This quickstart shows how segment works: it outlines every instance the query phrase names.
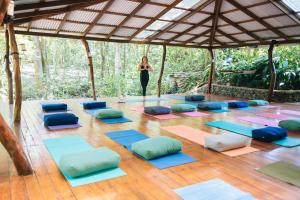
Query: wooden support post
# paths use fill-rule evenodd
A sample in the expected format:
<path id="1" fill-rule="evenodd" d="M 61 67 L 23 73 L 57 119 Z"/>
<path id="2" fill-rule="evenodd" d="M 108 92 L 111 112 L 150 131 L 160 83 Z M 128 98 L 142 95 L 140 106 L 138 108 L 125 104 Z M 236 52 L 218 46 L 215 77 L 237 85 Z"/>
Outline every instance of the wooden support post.
<path id="1" fill-rule="evenodd" d="M 157 83 L 158 85 L 158 96 L 160 99 L 161 95 L 161 84 L 164 70 L 166 55 L 166 45 L 163 45 L 163 52 L 162 61 L 160 73 L 159 78 Z"/>
<path id="2" fill-rule="evenodd" d="M 9 46 L 9 33 L 7 27 L 5 29 L 5 33 L 6 49 L 6 53 L 5 58 L 6 64 L 5 68 L 8 84 L 8 96 L 9 104 L 13 104 L 13 86 L 12 73 L 10 69 L 10 65 L 9 54 L 10 53 Z"/>
<path id="3" fill-rule="evenodd" d="M 208 85 L 208 93 L 211 94 L 212 90 L 211 92 L 212 88 L 213 76 L 215 69 L 215 57 L 214 52 L 212 48 L 210 48 L 208 49 L 211 57 L 211 64 L 209 76 Z"/>
<path id="4" fill-rule="evenodd" d="M 89 46 L 88 42 L 84 39 L 82 39 L 82 42 L 86 50 L 86 52 L 89 64 L 90 77 L 92 86 L 93 95 L 93 99 L 96 100 L 96 94 L 95 87 L 94 74 L 93 61 Z"/>
<path id="5" fill-rule="evenodd" d="M 275 88 L 276 82 L 276 70 L 273 60 L 273 50 L 276 43 L 276 40 L 272 40 L 268 50 L 269 70 L 270 68 L 271 77 L 270 81 L 268 97 L 268 101 L 272 101 L 273 93 Z"/>
<path id="6" fill-rule="evenodd" d="M 21 79 L 20 64 L 20 60 L 19 56 L 18 49 L 15 36 L 14 27 L 13 23 L 9 23 L 8 25 L 8 29 L 10 42 L 11 53 L 13 58 L 14 78 L 15 84 L 15 99 L 14 114 L 13 119 L 15 123 L 19 123 L 21 121 L 21 117 L 22 97 L 22 86 Z"/>
<path id="7" fill-rule="evenodd" d="M 17 138 L 11 129 L 5 121 L 2 115 L 0 113 L 0 141 L 5 148 L 9 154 L 14 164 L 19 175 L 25 176 L 33 173 L 33 171 L 24 151 L 22 147 L 18 141 Z"/>

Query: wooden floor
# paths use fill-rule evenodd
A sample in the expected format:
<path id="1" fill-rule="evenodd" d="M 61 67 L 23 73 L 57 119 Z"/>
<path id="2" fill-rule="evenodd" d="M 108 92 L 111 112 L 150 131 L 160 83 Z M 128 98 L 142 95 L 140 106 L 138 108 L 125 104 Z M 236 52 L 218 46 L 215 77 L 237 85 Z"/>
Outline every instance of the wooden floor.
<path id="1" fill-rule="evenodd" d="M 233 111 L 229 113 L 214 114 L 210 117 L 192 118 L 187 117 L 178 119 L 161 121 L 130 110 L 130 106 L 141 105 L 143 103 L 134 103 L 118 104 L 112 99 L 106 99 L 110 106 L 124 111 L 126 116 L 134 121 L 129 123 L 110 125 L 103 124 L 84 112 L 77 100 L 61 100 L 68 103 L 74 113 L 80 117 L 81 128 L 68 130 L 50 132 L 46 130 L 38 116 L 40 112 L 40 106 L 38 101 L 23 102 L 21 126 L 14 128 L 27 153 L 35 172 L 33 175 L 23 177 L 17 176 L 16 171 L 4 148 L 0 145 L 0 200 L 41 199 L 45 200 L 58 199 L 105 199 L 138 200 L 155 199 L 159 200 L 170 199 L 180 199 L 173 191 L 173 189 L 215 178 L 219 178 L 237 187 L 242 191 L 249 192 L 258 199 L 271 199 L 294 200 L 300 199 L 300 188 L 285 183 L 259 173 L 254 169 L 279 160 L 291 162 L 300 165 L 300 147 L 289 149 L 270 144 L 253 141 L 252 146 L 260 149 L 261 151 L 234 158 L 208 150 L 197 144 L 176 136 L 161 129 L 162 126 L 182 124 L 207 131 L 216 134 L 223 131 L 205 126 L 205 122 L 216 120 L 231 120 L 236 121 L 235 117 L 251 115 L 262 110 L 254 111 Z M 59 137 L 69 135 L 80 135 L 94 147 L 107 146 L 120 154 L 122 158 L 121 167 L 129 175 L 118 178 L 78 187 L 71 187 L 61 174 L 42 142 L 43 139 Z M 200 160 L 197 162 L 166 169 L 160 170 L 133 155 L 128 151 L 104 135 L 106 131 L 135 129 L 150 136 L 161 135 L 166 135 L 182 140 L 184 147 L 182 151 Z M 0 103 L 0 110 L 8 120 L 10 114 L 10 109 L 6 103 Z M 275 104 L 282 108 L 300 111 L 300 106 L 291 104 Z M 224 100 L 226 97 L 209 96 L 209 100 Z M 161 101 L 161 105 L 170 105 L 177 100 Z M 146 105 L 156 105 L 156 102 L 147 102 Z M 276 109 L 268 109 L 272 112 L 276 112 Z M 254 125 L 249 123 L 238 121 L 240 123 Z"/>

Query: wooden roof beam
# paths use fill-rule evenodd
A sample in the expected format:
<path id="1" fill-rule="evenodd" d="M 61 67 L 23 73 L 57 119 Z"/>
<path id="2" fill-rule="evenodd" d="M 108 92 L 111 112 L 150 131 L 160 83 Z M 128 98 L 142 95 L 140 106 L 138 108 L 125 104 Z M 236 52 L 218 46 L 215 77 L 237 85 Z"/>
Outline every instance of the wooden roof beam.
<path id="1" fill-rule="evenodd" d="M 287 7 L 288 6 L 282 5 L 284 4 L 280 1 L 276 0 L 269 0 L 269 2 L 270 2 L 279 9 L 285 14 L 289 16 L 288 17 L 298 24 L 300 24 L 300 17 L 295 13 L 290 11 Z"/>
<path id="2" fill-rule="evenodd" d="M 210 29 L 207 30 L 198 35 L 194 36 L 191 38 L 185 41 L 184 44 L 186 44 L 192 42 L 196 39 L 209 33 L 210 33 Z"/>
<path id="3" fill-rule="evenodd" d="M 142 2 L 129 14 L 131 15 L 129 15 L 116 27 L 108 34 L 107 38 L 109 38 L 115 33 L 119 30 L 120 26 L 121 27 L 127 22 L 134 16 L 149 2 L 150 2 L 150 0 L 146 0 Z"/>
<path id="4" fill-rule="evenodd" d="M 105 11 L 109 9 L 109 7 L 113 4 L 115 0 L 110 0 L 104 7 L 101 11 L 99 11 L 98 15 L 97 15 L 86 29 L 83 34 L 83 36 L 86 36 L 94 26 L 101 18 L 105 13 Z"/>
<path id="5" fill-rule="evenodd" d="M 285 38 L 283 39 L 289 40 L 289 37 L 280 31 L 273 27 L 268 23 L 264 21 L 259 17 L 252 12 L 246 8 L 244 7 L 235 0 L 227 0 L 228 2 L 239 9 L 247 15 L 251 17 L 264 26 L 273 32 L 277 35 L 280 35 L 278 36 Z"/>
<path id="6" fill-rule="evenodd" d="M 131 40 L 137 35 L 141 32 L 143 31 L 150 25 L 161 17 L 174 7 L 183 0 L 176 0 L 171 4 L 169 5 L 155 17 L 152 19 L 138 30 L 132 35 L 130 36 L 129 40 Z"/>
<path id="7" fill-rule="evenodd" d="M 183 22 L 187 19 L 200 11 L 213 2 L 215 0 L 208 0 L 206 1 L 199 6 L 193 11 L 189 13 L 186 15 L 185 15 L 176 22 L 174 22 L 168 26 L 163 30 L 160 32 L 159 32 L 148 38 L 147 39 L 151 41 L 155 39 L 164 33 L 170 30 L 176 26 L 178 24 Z"/>
<path id="8" fill-rule="evenodd" d="M 211 32 L 209 46 L 211 47 L 213 43 L 215 36 L 216 31 L 217 29 L 219 17 L 222 5 L 222 1 L 224 0 L 215 0 L 214 16 L 213 21 Z"/>
<path id="9" fill-rule="evenodd" d="M 167 42 L 171 42 L 169 41 L 174 40 L 187 33 L 200 26 L 201 26 L 212 19 L 213 17 L 214 16 L 210 16 L 205 19 L 201 21 L 197 24 L 196 24 L 193 26 L 180 33 L 177 35 L 176 35 L 173 37 L 167 40 Z"/>
<path id="10" fill-rule="evenodd" d="M 67 20 L 67 19 L 69 16 L 71 12 L 68 12 L 67 14 L 66 12 L 62 20 L 59 25 L 59 26 L 56 30 L 56 34 L 58 34 L 61 30 L 63 26 Z"/>
<path id="11" fill-rule="evenodd" d="M 235 23 L 223 15 L 222 14 L 218 16 L 224 21 L 232 26 L 233 26 L 246 34 L 255 39 L 261 42 L 263 40 L 257 36 L 236 23 Z"/>
<path id="12" fill-rule="evenodd" d="M 62 8 L 47 10 L 40 11 L 31 13 L 17 14 L 15 15 L 14 24 L 21 24 L 36 20 L 37 20 L 50 17 L 56 15 L 81 9 L 97 4 L 107 1 L 108 0 L 94 0 L 86 3 L 78 4 L 69 6 Z"/>
<path id="13" fill-rule="evenodd" d="M 74 4 L 85 3 L 95 1 L 93 0 L 62 0 L 58 0 L 54 1 L 44 2 L 32 3 L 16 5 L 15 7 L 15 11 L 18 11 L 32 9 L 37 9 L 53 7 L 60 6 L 68 6 Z"/>
<path id="14" fill-rule="evenodd" d="M 242 42 L 229 34 L 228 34 L 217 28 L 217 30 L 216 31 L 220 33 L 234 42 L 239 43 L 237 44 L 242 44 Z"/>

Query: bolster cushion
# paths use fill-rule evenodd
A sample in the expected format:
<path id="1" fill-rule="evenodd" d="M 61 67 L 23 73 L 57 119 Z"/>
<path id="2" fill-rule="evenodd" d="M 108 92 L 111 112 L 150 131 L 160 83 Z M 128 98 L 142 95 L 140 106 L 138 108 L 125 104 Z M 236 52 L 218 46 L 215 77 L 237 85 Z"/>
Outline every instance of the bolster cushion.
<path id="1" fill-rule="evenodd" d="M 267 128 L 262 128 L 253 130 L 252 133 L 252 138 L 261 141 L 266 142 L 270 142 L 282 139 L 286 137 L 287 137 L 287 129 L 275 127 L 265 127 Z"/>
<path id="2" fill-rule="evenodd" d="M 247 146 L 251 143 L 251 138 L 246 137 L 241 135 L 226 133 L 227 134 L 212 135 L 206 136 L 204 140 L 205 140 L 205 145 L 203 145 L 207 148 L 220 152 L 226 151 Z"/>
<path id="3" fill-rule="evenodd" d="M 87 103 L 83 103 L 83 108 L 86 109 L 95 109 L 102 108 L 106 108 L 106 102 L 85 102 Z"/>
<path id="4" fill-rule="evenodd" d="M 175 104 L 171 106 L 171 111 L 174 112 L 178 113 L 185 112 L 192 112 L 196 110 L 196 107 L 192 105 L 188 104 Z"/>
<path id="5" fill-rule="evenodd" d="M 116 168 L 119 166 L 120 160 L 120 155 L 115 152 L 105 147 L 101 147 L 101 148 L 75 153 L 62 155 L 59 162 L 60 169 L 70 177 L 74 177 L 73 178 L 82 176 L 100 171 L 109 169 Z"/>
<path id="6" fill-rule="evenodd" d="M 77 124 L 78 122 L 78 117 L 75 115 L 71 113 L 56 113 L 58 114 L 53 114 L 45 115 L 43 119 L 45 126 L 49 126 L 66 125 Z"/>
<path id="7" fill-rule="evenodd" d="M 118 110 L 112 109 L 104 109 L 102 110 L 98 110 L 95 115 L 97 118 L 102 119 L 106 119 L 121 118 L 123 117 L 123 112 Z"/>
<path id="8" fill-rule="evenodd" d="M 218 110 L 222 109 L 222 105 L 220 103 L 212 102 L 202 102 L 204 103 L 199 103 L 198 105 L 198 109 L 201 110 Z"/>
<path id="9" fill-rule="evenodd" d="M 182 147 L 182 143 L 179 141 L 175 139 L 169 137 L 163 136 L 156 136 L 158 137 L 154 137 L 137 142 L 133 143 L 131 147 L 132 151 L 136 154 L 142 157 L 147 160 L 153 159 L 171 154 L 177 153 L 181 151 Z"/>
<path id="10" fill-rule="evenodd" d="M 228 107 L 231 108 L 241 108 L 248 107 L 248 102 L 228 102 Z"/>
<path id="11" fill-rule="evenodd" d="M 300 119 L 291 119 L 289 120 L 283 120 L 279 122 L 279 126 L 283 128 L 285 128 L 291 131 L 300 131 Z"/>
<path id="12" fill-rule="evenodd" d="M 249 105 L 254 106 L 264 106 L 269 105 L 269 102 L 264 100 L 250 100 L 248 101 Z"/>
<path id="13" fill-rule="evenodd" d="M 170 108 L 162 106 L 148 106 L 150 107 L 145 107 L 144 109 L 144 113 L 146 113 L 152 115 L 158 115 L 169 114 L 171 112 Z"/>
<path id="14" fill-rule="evenodd" d="M 63 111 L 67 111 L 67 104 L 61 103 L 49 103 L 45 104 L 40 105 L 42 106 L 42 110 L 45 112 Z"/>
<path id="15" fill-rule="evenodd" d="M 205 96 L 201 95 L 187 95 L 189 96 L 185 96 L 185 100 L 188 101 L 203 101 L 205 98 Z"/>

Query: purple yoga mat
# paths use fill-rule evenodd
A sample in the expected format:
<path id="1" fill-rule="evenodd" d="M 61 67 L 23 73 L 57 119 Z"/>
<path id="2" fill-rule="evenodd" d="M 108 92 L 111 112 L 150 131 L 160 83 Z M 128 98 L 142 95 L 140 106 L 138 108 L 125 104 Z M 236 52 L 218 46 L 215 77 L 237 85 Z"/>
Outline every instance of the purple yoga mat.
<path id="1" fill-rule="evenodd" d="M 279 110 L 280 113 L 282 113 L 294 115 L 300 116 L 300 111 L 286 110 Z"/>
<path id="2" fill-rule="evenodd" d="M 211 115 L 209 114 L 208 114 L 200 112 L 186 112 L 182 113 L 182 114 L 189 117 L 206 117 Z"/>
<path id="3" fill-rule="evenodd" d="M 81 127 L 81 125 L 79 124 L 73 124 L 69 125 L 64 125 L 50 126 L 46 127 L 50 130 L 57 130 L 68 129 Z"/>
<path id="4" fill-rule="evenodd" d="M 280 114 L 272 113 L 264 112 L 262 113 L 257 113 L 257 115 L 262 117 L 275 119 L 282 120 L 286 120 L 292 118 L 289 116 Z"/>
<path id="5" fill-rule="evenodd" d="M 255 117 L 246 116 L 244 117 L 238 117 L 239 120 L 241 120 L 249 122 L 258 124 L 266 126 L 269 126 L 278 127 L 278 123 L 277 122 L 264 119 L 265 118 Z"/>

